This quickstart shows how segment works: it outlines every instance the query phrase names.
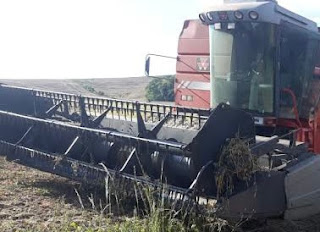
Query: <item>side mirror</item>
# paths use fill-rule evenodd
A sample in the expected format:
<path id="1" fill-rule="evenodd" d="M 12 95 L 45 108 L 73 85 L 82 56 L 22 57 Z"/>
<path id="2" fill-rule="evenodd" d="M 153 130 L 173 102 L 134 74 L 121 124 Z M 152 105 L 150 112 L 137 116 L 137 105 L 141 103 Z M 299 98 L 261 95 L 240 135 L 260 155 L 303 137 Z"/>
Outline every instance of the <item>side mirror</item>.
<path id="1" fill-rule="evenodd" d="M 176 57 L 168 56 L 156 54 L 147 54 L 145 60 L 145 73 L 146 77 L 156 77 L 154 76 L 150 76 L 150 68 L 151 56 L 163 58 L 170 59 L 177 61 L 179 59 Z"/>
<path id="2" fill-rule="evenodd" d="M 150 71 L 150 57 L 151 56 L 147 55 L 145 63 L 145 74 L 148 78 L 149 77 Z"/>

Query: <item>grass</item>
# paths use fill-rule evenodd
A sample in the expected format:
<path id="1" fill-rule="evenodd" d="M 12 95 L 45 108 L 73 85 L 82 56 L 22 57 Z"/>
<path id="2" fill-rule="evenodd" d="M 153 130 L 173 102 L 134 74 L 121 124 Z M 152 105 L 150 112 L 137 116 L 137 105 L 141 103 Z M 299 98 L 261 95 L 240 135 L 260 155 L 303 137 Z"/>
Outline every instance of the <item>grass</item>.
<path id="1" fill-rule="evenodd" d="M 104 96 L 105 94 L 104 92 L 100 90 L 98 92 L 93 86 L 93 85 L 90 80 L 83 80 L 81 81 L 80 82 L 80 86 L 81 84 L 82 88 L 93 94 L 101 96 Z"/>
<path id="2" fill-rule="evenodd" d="M 106 206 L 103 210 L 111 214 L 123 217 L 124 215 L 127 220 L 118 222 L 115 223 L 115 227 L 108 228 L 111 231 L 143 231 L 154 232 L 195 231 L 222 231 L 219 229 L 228 225 L 224 221 L 220 220 L 200 214 L 198 208 L 193 205 L 187 204 L 181 204 L 176 200 L 168 200 L 165 196 L 167 192 L 166 185 L 156 190 L 148 186 L 138 183 L 122 183 L 110 177 L 106 178 L 105 192 Z M 91 202 L 94 202 L 93 198 L 91 198 Z M 80 198 L 79 203 L 83 201 Z M 131 218 L 128 220 L 128 215 Z M 93 206 L 96 204 L 90 204 Z"/>
<path id="3" fill-rule="evenodd" d="M 130 186 L 126 183 L 122 183 L 109 179 L 105 189 L 96 189 L 53 175 L 35 170 L 7 161 L 0 156 L 0 231 L 125 231 L 167 232 L 172 231 L 219 231 L 217 220 L 213 218 L 207 219 L 201 215 L 197 215 L 198 211 L 192 207 L 184 211 L 175 209 L 175 203 L 168 204 L 164 199 L 156 197 L 159 192 L 137 183 Z"/>
<path id="4" fill-rule="evenodd" d="M 88 232 L 95 231 L 136 232 L 140 231 L 151 232 L 187 231 L 195 232 L 206 231 L 227 231 L 274 232 L 319 231 L 320 225 L 319 215 L 300 221 L 290 222 L 279 219 L 268 220 L 260 224 L 245 226 L 230 225 L 225 221 L 210 215 L 203 214 L 195 208 L 185 208 L 185 210 L 178 210 L 174 207 L 174 203 L 169 204 L 162 198 L 156 198 L 157 192 L 152 189 L 136 184 L 132 186 L 122 186 L 115 181 L 110 180 L 106 189 L 93 189 L 89 186 L 85 186 L 60 177 L 35 170 L 7 161 L 0 156 L 0 231 L 62 231 L 66 232 L 73 231 L 81 231 Z M 126 190 L 133 189 L 131 192 Z"/>

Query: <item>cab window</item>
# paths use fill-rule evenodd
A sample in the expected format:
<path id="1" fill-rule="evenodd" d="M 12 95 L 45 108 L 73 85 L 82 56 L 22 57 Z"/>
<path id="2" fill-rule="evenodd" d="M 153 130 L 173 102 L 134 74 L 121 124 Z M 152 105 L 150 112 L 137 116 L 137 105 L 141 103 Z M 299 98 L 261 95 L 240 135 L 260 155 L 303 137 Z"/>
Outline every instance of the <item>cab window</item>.
<path id="1" fill-rule="evenodd" d="M 316 60 L 316 56 L 318 45 L 316 38 L 312 34 L 305 31 L 289 27 L 284 27 L 281 32 L 280 51 L 280 113 L 282 117 L 289 118 L 294 117 L 292 109 L 294 105 L 292 94 L 296 97 L 296 102 L 299 112 L 302 113 L 303 103 L 308 98 L 309 86 L 313 77 Z"/>

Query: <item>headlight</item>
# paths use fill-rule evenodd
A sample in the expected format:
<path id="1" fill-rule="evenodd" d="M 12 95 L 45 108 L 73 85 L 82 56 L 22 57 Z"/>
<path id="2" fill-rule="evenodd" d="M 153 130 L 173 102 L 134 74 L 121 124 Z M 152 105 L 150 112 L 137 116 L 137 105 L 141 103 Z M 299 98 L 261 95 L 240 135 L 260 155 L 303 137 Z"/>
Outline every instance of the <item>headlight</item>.
<path id="1" fill-rule="evenodd" d="M 253 20 L 257 20 L 259 18 L 259 14 L 258 13 L 254 11 L 250 11 L 249 13 L 249 17 Z"/>
<path id="2" fill-rule="evenodd" d="M 199 14 L 199 19 L 203 22 L 207 21 L 206 20 L 206 18 L 204 14 Z"/>
<path id="3" fill-rule="evenodd" d="M 242 20 L 243 18 L 243 13 L 239 11 L 235 11 L 234 14 L 235 18 L 238 20 Z"/>
<path id="4" fill-rule="evenodd" d="M 212 21 L 214 20 L 213 16 L 209 11 L 206 15 L 209 20 Z"/>

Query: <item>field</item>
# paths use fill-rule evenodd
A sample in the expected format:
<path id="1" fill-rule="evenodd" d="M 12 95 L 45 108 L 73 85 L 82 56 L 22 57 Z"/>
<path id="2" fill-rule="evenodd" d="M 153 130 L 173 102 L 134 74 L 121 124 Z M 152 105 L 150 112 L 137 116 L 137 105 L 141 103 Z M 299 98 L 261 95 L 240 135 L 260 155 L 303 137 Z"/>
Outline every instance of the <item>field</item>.
<path id="1" fill-rule="evenodd" d="M 0 83 L 25 87 L 42 89 L 46 90 L 57 91 L 76 94 L 89 95 L 102 95 L 113 98 L 122 98 L 136 100 L 145 100 L 145 94 L 144 90 L 148 83 L 149 83 L 150 79 L 145 77 L 137 77 L 133 78 L 119 78 L 97 79 L 90 79 L 68 80 L 0 80 Z"/>
<path id="2" fill-rule="evenodd" d="M 0 157 L 0 231 L 128 231 L 202 231 L 206 222 L 208 231 L 217 231 L 221 225 L 223 231 L 263 231 L 267 232 L 278 231 L 320 231 L 320 216 L 316 216 L 303 221 L 287 222 L 280 219 L 275 219 L 240 227 L 235 224 L 225 226 L 226 222 L 216 219 L 209 218 L 202 221 L 198 220 L 201 215 L 189 216 L 189 223 L 178 217 L 169 216 L 169 220 L 164 220 L 163 213 L 156 208 L 147 215 L 137 215 L 133 207 L 120 214 L 108 209 L 106 202 L 104 189 L 95 189 L 57 176 L 42 172 L 7 161 L 5 157 Z M 20 86 L 89 95 L 103 95 L 108 97 L 144 100 L 144 89 L 149 80 L 145 78 L 126 78 L 122 79 L 80 80 L 0 80 L 0 82 Z"/>
<path id="3" fill-rule="evenodd" d="M 0 218 L 1 222 L 0 227 L 0 231 L 48 231 L 71 230 L 73 225 L 77 225 L 82 223 L 86 220 L 91 221 L 100 216 L 88 211 L 84 211 L 80 210 L 80 206 L 76 200 L 74 189 L 80 187 L 77 184 L 56 176 L 36 171 L 11 162 L 7 162 L 2 156 L 0 159 Z"/>

